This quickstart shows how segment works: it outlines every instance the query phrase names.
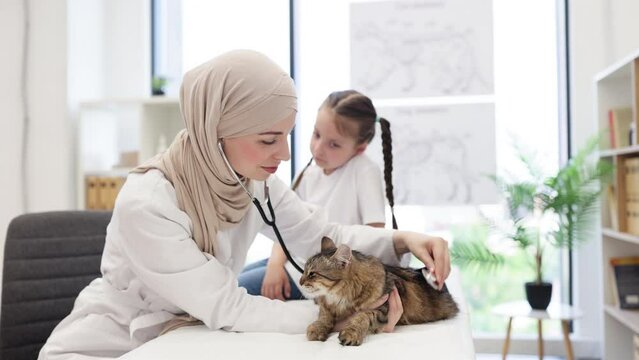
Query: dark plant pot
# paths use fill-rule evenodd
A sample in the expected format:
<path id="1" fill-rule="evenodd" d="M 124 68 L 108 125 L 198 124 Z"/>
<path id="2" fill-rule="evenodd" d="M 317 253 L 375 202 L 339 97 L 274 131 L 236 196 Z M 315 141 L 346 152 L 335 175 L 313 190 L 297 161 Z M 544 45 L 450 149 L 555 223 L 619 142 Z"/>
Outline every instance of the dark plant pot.
<path id="1" fill-rule="evenodd" d="M 552 284 L 545 282 L 538 283 L 534 282 L 527 282 L 525 285 L 526 294 L 528 302 L 532 309 L 541 310 L 546 310 L 550 302 L 552 293 Z"/>
<path id="2" fill-rule="evenodd" d="M 156 96 L 160 96 L 165 95 L 165 93 L 163 89 L 152 89 L 152 95 Z"/>

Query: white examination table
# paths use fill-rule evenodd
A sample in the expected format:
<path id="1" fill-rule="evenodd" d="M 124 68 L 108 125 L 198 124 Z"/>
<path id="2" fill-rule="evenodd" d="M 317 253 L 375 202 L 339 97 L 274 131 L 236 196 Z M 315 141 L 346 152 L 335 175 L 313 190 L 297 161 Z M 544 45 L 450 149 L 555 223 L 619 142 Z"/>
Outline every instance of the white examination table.
<path id="1" fill-rule="evenodd" d="M 467 306 L 463 298 L 456 273 L 454 271 L 446 282 L 449 289 L 460 306 L 460 314 L 454 319 L 427 324 L 396 327 L 395 332 L 369 335 L 361 346 L 357 347 L 340 346 L 336 332 L 325 342 L 309 342 L 303 334 L 293 335 L 274 333 L 237 333 L 218 330 L 212 331 L 203 326 L 197 326 L 181 328 L 152 340 L 122 357 L 123 360 L 204 359 L 225 359 L 250 360 L 273 359 L 283 360 L 322 359 L 336 360 L 341 359 L 357 360 L 392 359 L 425 359 L 440 360 L 475 359 L 475 355 Z"/>

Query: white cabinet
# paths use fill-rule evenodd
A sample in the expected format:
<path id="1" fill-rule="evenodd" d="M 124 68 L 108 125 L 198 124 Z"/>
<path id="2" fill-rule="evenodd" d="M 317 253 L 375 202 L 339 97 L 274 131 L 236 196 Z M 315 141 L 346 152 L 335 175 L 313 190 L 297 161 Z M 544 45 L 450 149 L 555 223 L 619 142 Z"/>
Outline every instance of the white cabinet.
<path id="1" fill-rule="evenodd" d="M 116 179 L 122 179 L 136 165 L 150 158 L 170 144 L 176 135 L 184 126 L 177 98 L 154 97 L 143 99 L 107 100 L 81 103 L 78 128 L 76 168 L 77 172 L 77 189 L 76 204 L 79 209 L 110 209 L 118 189 L 95 189 L 92 181 L 99 179 L 106 181 L 113 180 L 110 186 L 115 187 Z"/>

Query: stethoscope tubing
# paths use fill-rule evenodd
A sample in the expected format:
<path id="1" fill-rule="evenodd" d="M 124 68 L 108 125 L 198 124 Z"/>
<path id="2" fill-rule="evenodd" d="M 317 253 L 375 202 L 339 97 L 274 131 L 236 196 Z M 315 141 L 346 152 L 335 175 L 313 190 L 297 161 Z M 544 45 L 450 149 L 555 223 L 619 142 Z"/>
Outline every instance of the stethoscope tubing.
<path id="1" fill-rule="evenodd" d="M 264 222 L 272 228 L 277 239 L 288 260 L 298 272 L 303 273 L 304 271 L 294 260 L 287 248 L 276 224 L 276 219 L 274 210 L 271 203 L 268 186 L 265 179 L 264 184 L 264 190 L 267 206 L 272 219 L 269 220 L 265 213 L 260 201 L 246 188 L 233 169 L 224 152 L 222 144 L 222 138 L 218 142 L 218 148 L 225 163 L 232 175 L 250 198 L 260 214 Z"/>
<path id="2" fill-rule="evenodd" d="M 270 197 L 271 196 L 267 195 L 267 206 L 269 210 L 270 214 L 272 218 L 271 220 L 268 219 L 258 199 L 254 198 L 253 202 L 261 216 L 263 220 L 267 225 L 271 226 L 281 247 L 285 254 L 288 260 L 293 266 L 295 269 L 301 273 L 305 272 L 295 261 L 289 252 L 285 244 L 277 226 L 275 216 L 274 210 L 271 204 Z"/>

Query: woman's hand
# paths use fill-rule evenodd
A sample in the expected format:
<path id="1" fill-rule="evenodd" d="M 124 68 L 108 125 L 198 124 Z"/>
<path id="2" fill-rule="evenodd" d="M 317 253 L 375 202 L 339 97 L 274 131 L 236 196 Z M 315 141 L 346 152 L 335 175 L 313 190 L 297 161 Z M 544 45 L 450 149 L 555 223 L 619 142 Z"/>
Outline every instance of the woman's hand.
<path id="1" fill-rule="evenodd" d="M 394 287 L 388 298 L 388 304 L 389 308 L 387 316 L 388 317 L 388 321 L 381 331 L 389 333 L 393 332 L 396 325 L 400 319 L 403 313 L 403 305 L 397 289 L 398 288 Z"/>
<path id="2" fill-rule="evenodd" d="M 437 281 L 437 285 L 441 291 L 445 280 L 448 276 L 450 272 L 450 260 L 447 241 L 441 238 L 413 232 L 405 231 L 396 231 L 393 236 L 393 241 L 397 255 L 401 255 L 409 251 L 417 257 L 433 274 Z"/>
<path id="3" fill-rule="evenodd" d="M 264 296 L 270 299 L 278 299 L 283 301 L 290 297 L 291 293 L 291 288 L 286 271 L 283 266 L 271 266 L 270 264 L 266 268 L 265 276 L 262 284 L 261 291 L 262 296 Z"/>
<path id="4" fill-rule="evenodd" d="M 396 325 L 403 313 L 403 306 L 397 289 L 395 286 L 390 294 L 385 294 L 369 307 L 368 309 L 375 309 L 381 306 L 388 301 L 389 305 L 388 315 L 387 313 L 388 320 L 387 324 L 382 329 L 383 332 L 393 332 Z M 333 331 L 338 332 L 344 329 L 349 320 L 353 316 L 352 314 L 349 318 L 342 320 L 335 324 Z"/>

